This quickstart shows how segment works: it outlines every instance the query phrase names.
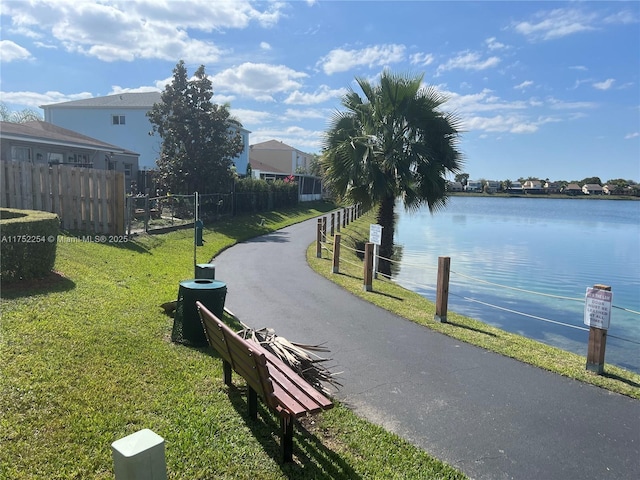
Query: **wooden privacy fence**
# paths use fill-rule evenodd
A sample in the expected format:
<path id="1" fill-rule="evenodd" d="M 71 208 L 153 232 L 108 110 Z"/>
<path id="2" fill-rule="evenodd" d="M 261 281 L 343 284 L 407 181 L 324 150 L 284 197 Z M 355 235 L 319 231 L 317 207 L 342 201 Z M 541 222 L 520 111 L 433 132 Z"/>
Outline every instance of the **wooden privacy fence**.
<path id="1" fill-rule="evenodd" d="M 113 235 L 123 235 L 125 231 L 125 188 L 124 173 L 120 172 L 68 166 L 39 164 L 30 164 L 26 162 L 4 162 L 0 163 L 0 207 L 46 211 L 59 214 L 62 229 Z"/>

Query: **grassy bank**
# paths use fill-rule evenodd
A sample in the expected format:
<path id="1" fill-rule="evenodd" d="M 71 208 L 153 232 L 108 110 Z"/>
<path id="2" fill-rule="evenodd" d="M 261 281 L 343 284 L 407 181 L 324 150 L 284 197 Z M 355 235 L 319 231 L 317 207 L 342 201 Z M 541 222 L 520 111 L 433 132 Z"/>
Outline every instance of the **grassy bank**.
<path id="1" fill-rule="evenodd" d="M 640 375 L 611 365 L 605 365 L 605 374 L 601 376 L 585 371 L 586 358 L 491 326 L 482 322 L 449 311 L 447 315 L 448 323 L 434 322 L 435 306 L 431 301 L 392 282 L 382 278 L 374 280 L 373 292 L 364 292 L 363 287 L 363 269 L 362 262 L 353 251 L 358 243 L 369 238 L 369 224 L 376 223 L 374 214 L 370 212 L 351 224 L 342 233 L 342 242 L 347 248 L 341 248 L 340 274 L 332 274 L 331 252 L 324 248 L 322 258 L 317 258 L 315 243 L 310 246 L 307 252 L 307 259 L 312 268 L 320 274 L 358 296 L 398 315 L 460 340 L 547 370 L 635 398 L 640 399 Z"/>
<path id="2" fill-rule="evenodd" d="M 59 274 L 42 281 L 2 286 L 0 348 L 0 479 L 113 479 L 110 443 L 143 428 L 149 428 L 165 438 L 169 479 L 249 479 L 466 478 L 462 474 L 380 428 L 362 420 L 340 405 L 306 423 L 307 433 L 295 433 L 295 463 L 283 466 L 278 463 L 277 419 L 261 406 L 259 412 L 264 421 L 248 422 L 243 385 L 234 377 L 238 389 L 229 389 L 223 384 L 221 361 L 208 349 L 196 349 L 170 343 L 173 320 L 164 314 L 159 304 L 176 298 L 179 280 L 193 277 L 193 234 L 190 229 L 161 235 L 142 236 L 123 244 L 77 243 L 73 237 L 59 243 L 56 267 Z M 318 215 L 331 206 L 318 203 L 305 209 L 237 218 L 205 229 L 205 245 L 197 249 L 198 261 L 203 263 L 234 243 Z"/>

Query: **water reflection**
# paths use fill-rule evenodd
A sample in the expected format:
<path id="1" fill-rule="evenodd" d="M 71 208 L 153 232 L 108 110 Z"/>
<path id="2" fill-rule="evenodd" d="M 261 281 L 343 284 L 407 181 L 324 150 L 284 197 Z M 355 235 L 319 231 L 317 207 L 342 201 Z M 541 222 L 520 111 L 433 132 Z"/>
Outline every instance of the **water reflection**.
<path id="1" fill-rule="evenodd" d="M 435 301 L 436 268 L 438 256 L 450 256 L 452 269 L 449 305 L 450 310 L 476 318 L 499 327 L 582 355 L 586 353 L 587 332 L 499 310 L 468 301 L 466 297 L 531 315 L 582 327 L 583 303 L 538 296 L 485 284 L 465 277 L 469 276 L 487 282 L 565 297 L 583 299 L 586 287 L 599 283 L 610 285 L 614 293 L 614 304 L 640 312 L 640 225 L 640 203 L 634 201 L 519 199 L 453 197 L 446 210 L 432 215 L 424 210 L 410 215 L 399 209 L 395 243 L 402 264 L 394 266 L 393 279 Z M 616 340 L 608 343 L 607 361 L 640 372 L 640 349 L 637 344 Z M 640 316 L 614 309 L 610 334 L 640 342 Z"/>

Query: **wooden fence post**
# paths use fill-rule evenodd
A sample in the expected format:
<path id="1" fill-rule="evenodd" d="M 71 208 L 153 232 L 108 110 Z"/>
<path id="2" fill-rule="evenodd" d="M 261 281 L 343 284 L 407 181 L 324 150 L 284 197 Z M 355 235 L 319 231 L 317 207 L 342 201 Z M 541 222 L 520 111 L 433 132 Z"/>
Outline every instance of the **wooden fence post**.
<path id="1" fill-rule="evenodd" d="M 335 231 L 335 214 L 333 211 L 331 214 L 330 234 L 330 236 L 332 236 L 333 238 Z"/>
<path id="2" fill-rule="evenodd" d="M 336 226 L 337 232 L 340 232 L 341 230 L 341 213 L 339 209 L 336 213 L 337 217 Z"/>
<path id="3" fill-rule="evenodd" d="M 433 319 L 438 322 L 447 323 L 448 296 L 449 288 L 450 266 L 450 257 L 439 257 L 438 260 L 437 286 L 436 307 L 436 311 Z"/>
<path id="4" fill-rule="evenodd" d="M 374 244 L 370 242 L 365 243 L 364 266 L 364 290 L 369 292 L 373 290 L 373 260 Z"/>
<path id="5" fill-rule="evenodd" d="M 604 372 L 605 354 L 607 334 L 607 330 L 598 327 L 590 326 L 589 333 L 587 359 L 586 366 L 586 370 L 602 375 Z M 592 288 L 600 290 L 611 291 L 611 287 L 605 285 L 597 284 Z"/>
<path id="6" fill-rule="evenodd" d="M 327 241 L 327 218 L 328 217 L 324 216 L 322 218 L 322 241 L 325 242 Z"/>
<path id="7" fill-rule="evenodd" d="M 346 207 L 344 208 L 343 209 L 343 225 L 341 226 L 346 227 L 348 224 L 347 211 Z"/>
<path id="8" fill-rule="evenodd" d="M 339 273 L 340 246 L 341 240 L 341 233 L 336 233 L 334 237 L 333 263 L 332 269 L 332 273 Z"/>
<path id="9" fill-rule="evenodd" d="M 316 254 L 317 258 L 321 258 L 322 256 L 322 218 L 318 218 L 317 223 L 317 233 L 316 250 Z"/>

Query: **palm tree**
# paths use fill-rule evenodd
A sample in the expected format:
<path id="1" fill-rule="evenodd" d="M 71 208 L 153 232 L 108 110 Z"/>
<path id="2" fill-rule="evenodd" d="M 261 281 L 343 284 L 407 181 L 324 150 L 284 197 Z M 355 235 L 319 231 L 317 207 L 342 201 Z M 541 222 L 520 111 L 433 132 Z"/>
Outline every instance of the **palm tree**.
<path id="1" fill-rule="evenodd" d="M 388 260 L 393 254 L 394 212 L 396 199 L 401 198 L 407 211 L 426 205 L 432 213 L 446 204 L 446 175 L 460 173 L 462 156 L 457 147 L 459 136 L 459 119 L 453 114 L 439 110 L 446 100 L 434 87 L 422 85 L 423 76 L 395 75 L 386 70 L 381 75 L 379 84 L 374 85 L 366 79 L 355 77 L 364 97 L 351 89 L 342 99 L 342 104 L 347 110 L 335 112 L 324 138 L 322 165 L 326 184 L 339 199 L 377 207 L 377 222 L 383 227 L 379 268 L 382 273 L 391 274 Z"/>

